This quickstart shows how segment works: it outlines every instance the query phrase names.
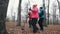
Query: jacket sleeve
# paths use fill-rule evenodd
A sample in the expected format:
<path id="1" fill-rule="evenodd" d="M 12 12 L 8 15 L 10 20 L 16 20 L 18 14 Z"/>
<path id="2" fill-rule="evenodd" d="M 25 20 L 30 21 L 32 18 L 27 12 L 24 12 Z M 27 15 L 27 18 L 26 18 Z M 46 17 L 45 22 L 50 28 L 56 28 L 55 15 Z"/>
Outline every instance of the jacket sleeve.
<path id="1" fill-rule="evenodd" d="M 40 18 L 42 15 L 44 15 L 44 14 L 43 10 L 40 10 L 39 13 Z"/>

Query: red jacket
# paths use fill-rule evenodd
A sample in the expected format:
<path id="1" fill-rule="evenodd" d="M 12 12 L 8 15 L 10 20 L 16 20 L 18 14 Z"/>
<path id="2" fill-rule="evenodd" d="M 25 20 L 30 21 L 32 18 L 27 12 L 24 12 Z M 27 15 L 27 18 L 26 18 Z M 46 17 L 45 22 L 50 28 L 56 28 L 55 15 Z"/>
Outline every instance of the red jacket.
<path id="1" fill-rule="evenodd" d="M 31 14 L 31 18 L 38 18 L 39 17 L 38 12 L 38 8 L 36 7 L 32 10 Z"/>

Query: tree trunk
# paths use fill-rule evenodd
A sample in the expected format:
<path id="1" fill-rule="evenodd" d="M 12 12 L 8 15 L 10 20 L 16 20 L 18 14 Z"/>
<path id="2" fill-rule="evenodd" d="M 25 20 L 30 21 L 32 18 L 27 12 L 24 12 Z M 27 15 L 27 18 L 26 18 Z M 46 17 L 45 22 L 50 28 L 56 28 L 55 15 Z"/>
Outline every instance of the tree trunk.
<path id="1" fill-rule="evenodd" d="M 47 26 L 46 21 L 46 16 L 45 5 L 45 0 L 43 0 L 43 4 L 44 14 L 45 17 L 44 22 L 44 26 Z"/>
<path id="2" fill-rule="evenodd" d="M 50 24 L 49 21 L 49 8 L 50 0 L 48 0 L 48 24 Z"/>
<path id="3" fill-rule="evenodd" d="M 56 9 L 57 5 L 56 7 L 55 3 L 52 4 L 53 6 L 52 5 L 53 9 L 53 24 L 56 24 Z"/>
<path id="4" fill-rule="evenodd" d="M 21 21 L 21 1 L 23 0 L 19 0 L 19 4 L 18 11 L 18 16 L 17 20 L 18 20 L 17 26 L 20 26 L 21 24 L 20 25 Z"/>
<path id="5" fill-rule="evenodd" d="M 60 17 L 60 2 L 57 0 L 58 4 L 59 12 L 59 19 Z M 60 23 L 59 21 L 58 23 Z"/>
<path id="6" fill-rule="evenodd" d="M 0 0 L 0 34 L 7 34 L 5 22 L 6 18 L 7 10 L 9 0 Z"/>
<path id="7" fill-rule="evenodd" d="M 60 14 L 60 2 L 57 0 L 59 9 L 59 16 Z"/>
<path id="8" fill-rule="evenodd" d="M 56 24 L 56 9 L 53 9 L 53 24 Z"/>

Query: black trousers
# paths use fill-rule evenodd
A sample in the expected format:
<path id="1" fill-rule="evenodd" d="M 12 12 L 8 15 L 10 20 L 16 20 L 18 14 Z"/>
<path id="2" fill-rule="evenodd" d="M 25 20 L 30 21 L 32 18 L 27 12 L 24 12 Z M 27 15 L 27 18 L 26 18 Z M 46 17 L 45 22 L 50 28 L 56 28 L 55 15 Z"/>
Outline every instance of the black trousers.
<path id="1" fill-rule="evenodd" d="M 29 20 L 29 27 L 33 26 L 32 25 L 32 20 Z"/>
<path id="2" fill-rule="evenodd" d="M 37 21 L 37 19 L 36 18 L 32 18 L 32 20 L 33 32 L 36 33 L 38 29 L 36 25 Z"/>
<path id="3" fill-rule="evenodd" d="M 43 30 L 43 22 L 44 18 L 39 18 L 38 25 L 39 23 L 40 29 L 41 30 Z"/>

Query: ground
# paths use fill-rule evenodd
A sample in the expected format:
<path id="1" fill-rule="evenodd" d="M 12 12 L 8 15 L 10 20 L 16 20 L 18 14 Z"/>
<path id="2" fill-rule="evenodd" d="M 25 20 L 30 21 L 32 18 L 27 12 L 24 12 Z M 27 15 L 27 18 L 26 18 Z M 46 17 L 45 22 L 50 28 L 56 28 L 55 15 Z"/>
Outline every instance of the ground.
<path id="1" fill-rule="evenodd" d="M 6 28 L 9 34 L 35 34 L 35 33 L 32 32 L 32 28 L 27 27 L 29 26 L 28 23 L 21 23 L 21 26 L 15 26 L 18 24 L 15 22 L 6 22 Z M 49 25 L 46 27 L 44 27 L 44 31 L 42 31 L 38 30 L 36 34 L 55 34 L 60 34 L 60 25 Z M 39 25 L 37 24 L 38 29 L 39 27 Z"/>

